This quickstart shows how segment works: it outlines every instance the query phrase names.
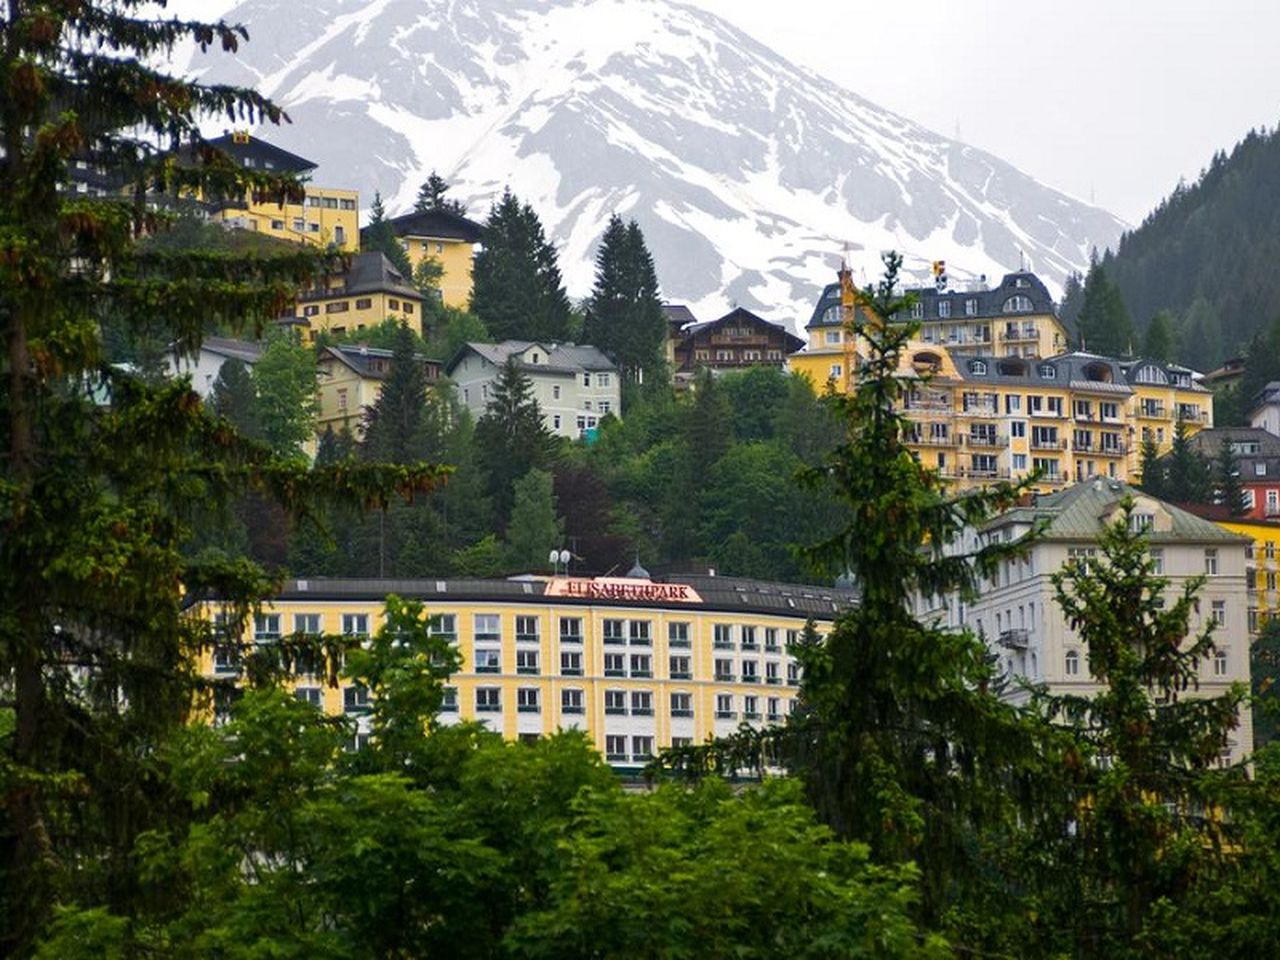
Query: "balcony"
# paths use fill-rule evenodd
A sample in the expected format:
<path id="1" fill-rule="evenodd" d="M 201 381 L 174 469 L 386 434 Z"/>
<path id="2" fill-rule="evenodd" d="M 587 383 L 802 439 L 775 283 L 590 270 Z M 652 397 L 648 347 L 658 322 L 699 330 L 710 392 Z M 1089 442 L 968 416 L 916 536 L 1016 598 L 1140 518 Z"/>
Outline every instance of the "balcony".
<path id="1" fill-rule="evenodd" d="M 949 448 L 958 446 L 960 442 L 959 437 L 949 436 L 935 436 L 913 435 L 908 437 L 906 442 L 911 445 L 935 447 L 944 447 Z"/>
<path id="2" fill-rule="evenodd" d="M 999 334 L 1001 342 L 1034 342 L 1039 340 L 1039 332 L 1034 328 L 1024 328 L 1022 329 L 1007 329 Z"/>
<path id="3" fill-rule="evenodd" d="M 1033 437 L 1030 442 L 1030 448 L 1034 451 L 1065 451 L 1068 445 L 1066 440 L 1052 439 L 1043 438 L 1037 439 Z"/>
<path id="4" fill-rule="evenodd" d="M 1129 451 L 1127 445 L 1123 443 L 1117 444 L 1105 445 L 1093 451 L 1102 456 L 1125 457 Z"/>
<path id="5" fill-rule="evenodd" d="M 1101 423 L 1101 416 L 1092 410 L 1076 410 L 1073 414 L 1074 421 L 1088 423 Z"/>
<path id="6" fill-rule="evenodd" d="M 1153 419 L 1167 419 L 1167 408 L 1162 404 L 1144 404 L 1139 405 L 1138 416 L 1142 418 Z"/>
<path id="7" fill-rule="evenodd" d="M 954 405 L 950 398 L 939 396 L 927 396 L 909 395 L 905 400 L 905 409 L 927 412 L 954 412 Z"/>
<path id="8" fill-rule="evenodd" d="M 1010 649 L 1024 650 L 1027 648 L 1029 640 L 1029 632 L 1026 628 L 1006 629 L 999 634 L 998 641 L 1000 645 Z"/>
<path id="9" fill-rule="evenodd" d="M 1002 448 L 1007 446 L 1008 438 L 1006 435 L 996 434 L 975 434 L 971 433 L 965 437 L 965 443 L 968 447 L 975 448 Z"/>
<path id="10" fill-rule="evenodd" d="M 998 406 L 989 404 L 973 403 L 964 406 L 962 412 L 964 416 L 983 418 L 997 418 L 1001 416 Z"/>
<path id="11" fill-rule="evenodd" d="M 962 468 L 958 471 L 959 478 L 987 480 L 1007 480 L 1011 478 L 1011 471 L 1007 468 L 981 468 L 970 467 Z"/>

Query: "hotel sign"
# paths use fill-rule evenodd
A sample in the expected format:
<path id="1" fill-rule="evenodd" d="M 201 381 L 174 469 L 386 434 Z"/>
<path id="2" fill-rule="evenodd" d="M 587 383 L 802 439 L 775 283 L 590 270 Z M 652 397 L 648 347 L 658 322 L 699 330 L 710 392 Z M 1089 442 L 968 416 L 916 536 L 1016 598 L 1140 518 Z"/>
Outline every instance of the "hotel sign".
<path id="1" fill-rule="evenodd" d="M 545 596 L 608 601 L 701 603 L 703 599 L 690 585 L 675 583 L 657 583 L 647 580 L 624 578 L 553 578 L 546 582 Z"/>

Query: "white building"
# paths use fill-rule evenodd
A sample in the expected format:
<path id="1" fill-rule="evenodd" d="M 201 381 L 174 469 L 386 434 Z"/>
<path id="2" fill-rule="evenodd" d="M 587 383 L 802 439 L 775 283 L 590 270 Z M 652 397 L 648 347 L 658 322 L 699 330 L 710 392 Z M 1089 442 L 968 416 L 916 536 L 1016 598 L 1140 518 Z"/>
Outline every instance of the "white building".
<path id="1" fill-rule="evenodd" d="M 1265 430 L 1274 435 L 1280 436 L 1280 381 L 1271 381 L 1253 399 L 1253 405 L 1248 415 L 1251 426 Z"/>
<path id="2" fill-rule="evenodd" d="M 1189 629 L 1197 636 L 1209 619 L 1217 622 L 1213 635 L 1216 653 L 1200 665 L 1199 696 L 1220 696 L 1233 682 L 1249 683 L 1248 593 L 1246 579 L 1246 551 L 1251 541 L 1115 480 L 1096 478 L 1038 498 L 1030 505 L 1013 508 L 967 536 L 966 550 L 976 549 L 981 542 L 1015 542 L 1039 523 L 1046 524 L 1042 535 L 1021 559 L 1004 559 L 994 577 L 981 584 L 977 601 L 966 603 L 955 597 L 920 605 L 952 627 L 966 626 L 985 639 L 1011 679 L 1008 697 L 1020 701 L 1028 696 L 1017 679 L 1046 684 L 1052 692 L 1088 695 L 1101 688 L 1090 676 L 1086 646 L 1069 626 L 1057 601 L 1051 578 L 1069 559 L 1096 554 L 1104 527 L 1118 520 L 1125 495 L 1135 500 L 1132 522 L 1143 525 L 1158 572 L 1168 580 L 1167 594 L 1178 595 L 1190 577 L 1206 576 Z M 1236 761 L 1253 750 L 1251 715 L 1246 707 L 1232 738 L 1231 757 Z"/>
<path id="3" fill-rule="evenodd" d="M 605 415 L 621 416 L 621 384 L 616 366 L 595 346 L 509 340 L 498 344 L 466 343 L 446 365 L 445 372 L 454 382 L 460 399 L 477 419 L 484 414 L 491 398 L 494 384 L 508 358 L 514 357 L 518 366 L 532 383 L 533 395 L 543 414 L 546 427 L 555 434 L 569 438 L 577 438 L 594 429 Z"/>
<path id="4" fill-rule="evenodd" d="M 203 398 L 208 397 L 224 363 L 230 359 L 236 359 L 251 368 L 262 354 L 263 346 L 259 343 L 219 337 L 205 337 L 195 355 L 183 353 L 175 346 L 165 355 L 166 375 L 173 377 L 190 376 L 193 389 Z"/>

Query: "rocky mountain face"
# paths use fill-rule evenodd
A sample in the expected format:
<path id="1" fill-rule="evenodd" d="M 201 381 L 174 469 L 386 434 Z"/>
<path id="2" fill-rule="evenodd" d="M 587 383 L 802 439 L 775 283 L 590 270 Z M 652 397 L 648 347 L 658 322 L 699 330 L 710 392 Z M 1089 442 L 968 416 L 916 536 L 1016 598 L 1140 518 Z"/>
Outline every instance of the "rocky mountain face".
<path id="1" fill-rule="evenodd" d="M 585 296 L 590 289 L 595 246 L 612 211 L 639 220 L 654 254 L 664 294 L 710 320 L 737 303 L 775 320 L 801 325 L 843 255 L 873 279 L 882 249 L 904 252 L 908 270 L 925 280 L 929 260 L 946 259 L 953 278 L 996 276 L 1025 262 L 1057 289 L 1069 271 L 1086 266 L 1090 248 L 1113 245 L 1125 225 L 1115 217 L 1047 187 L 990 154 L 940 136 L 794 64 L 713 15 L 666 0 L 309 0 L 247 0 L 226 16 L 247 25 L 252 39 L 237 58 L 193 59 L 206 80 L 254 85 L 287 108 L 293 123 L 261 134 L 320 164 L 316 182 L 359 188 L 365 207 L 378 189 L 393 213 L 409 208 L 419 184 L 433 168 L 450 180 L 477 220 L 506 185 L 534 206 L 557 245 L 571 296 Z"/>

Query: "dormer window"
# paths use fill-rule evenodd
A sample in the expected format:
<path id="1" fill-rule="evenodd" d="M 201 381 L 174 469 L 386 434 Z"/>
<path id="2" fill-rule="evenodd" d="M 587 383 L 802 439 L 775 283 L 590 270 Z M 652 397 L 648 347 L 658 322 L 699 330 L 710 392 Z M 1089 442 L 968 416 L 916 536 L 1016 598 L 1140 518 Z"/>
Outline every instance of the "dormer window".
<path id="1" fill-rule="evenodd" d="M 987 371 L 987 365 L 985 361 L 979 360 L 974 360 L 970 366 L 971 372 L 975 375 L 986 375 Z"/>
<path id="2" fill-rule="evenodd" d="M 540 355 L 536 352 L 531 353 L 531 363 L 536 364 L 540 363 Z"/>
<path id="3" fill-rule="evenodd" d="M 978 302 L 976 298 L 970 298 L 965 300 L 965 312 L 966 316 L 976 316 L 978 312 Z"/>
<path id="4" fill-rule="evenodd" d="M 1005 313 L 1016 313 L 1031 312 L 1033 308 L 1030 298 L 1020 294 L 1012 296 L 1005 300 L 1001 310 Z"/>
<path id="5" fill-rule="evenodd" d="M 1167 383 L 1167 379 L 1165 375 L 1158 367 L 1148 364 L 1139 369 L 1135 378 L 1137 382 L 1147 384 L 1163 384 Z"/>
<path id="6" fill-rule="evenodd" d="M 951 303 L 947 300 L 938 300 L 938 318 L 950 318 L 951 314 Z"/>
<path id="7" fill-rule="evenodd" d="M 922 319 L 924 315 L 924 306 L 922 302 L 918 301 L 912 304 L 910 314 L 912 319 Z"/>
<path id="8" fill-rule="evenodd" d="M 1049 364 L 1042 364 L 1039 368 L 1039 374 L 1044 379 L 1051 380 L 1056 379 L 1056 368 Z"/>
<path id="9" fill-rule="evenodd" d="M 1015 279 L 1014 286 L 1020 289 L 1027 289 L 1030 287 L 1030 283 L 1028 279 L 1024 277 L 1019 277 Z"/>

